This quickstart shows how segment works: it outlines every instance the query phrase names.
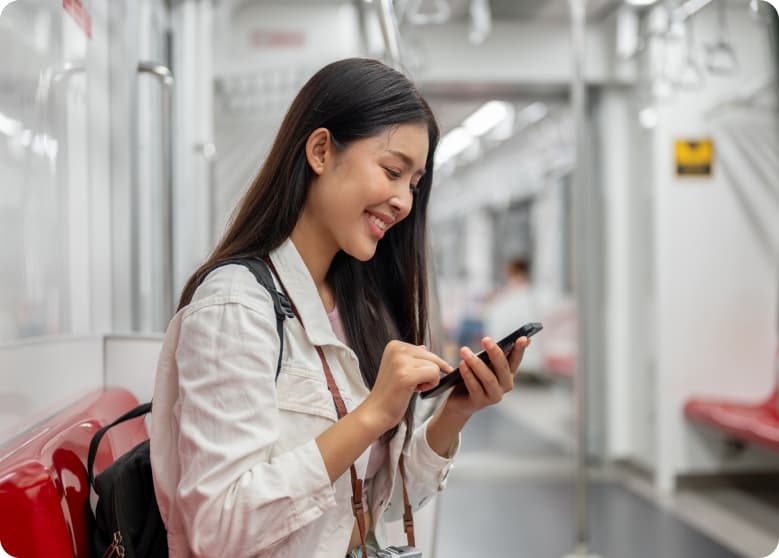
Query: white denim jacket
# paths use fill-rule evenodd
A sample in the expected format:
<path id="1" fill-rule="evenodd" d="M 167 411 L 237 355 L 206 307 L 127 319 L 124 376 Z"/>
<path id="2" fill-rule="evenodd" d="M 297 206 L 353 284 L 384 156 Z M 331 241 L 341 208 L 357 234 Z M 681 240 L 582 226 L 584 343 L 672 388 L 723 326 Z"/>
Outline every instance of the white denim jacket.
<path id="1" fill-rule="evenodd" d="M 284 320 L 284 348 L 280 376 L 274 381 L 280 347 L 271 297 L 243 265 L 227 265 L 209 274 L 187 307 L 178 312 L 169 325 L 158 365 L 151 422 L 151 456 L 157 501 L 167 530 L 171 558 L 204 557 L 344 558 L 354 525 L 349 470 L 332 484 L 314 438 L 338 420 L 315 346 L 321 346 L 349 411 L 368 396 L 354 352 L 336 338 L 311 276 L 290 239 L 270 256 L 306 327 L 296 319 Z M 404 451 L 408 490 L 413 508 L 418 508 L 443 487 L 452 461 L 436 454 L 427 444 L 424 423 L 415 430 L 404 448 L 406 429 L 403 423 L 390 443 L 387 462 L 370 483 L 369 502 L 379 544 L 386 545 L 382 521 L 399 519 L 404 508 L 397 460 Z"/>

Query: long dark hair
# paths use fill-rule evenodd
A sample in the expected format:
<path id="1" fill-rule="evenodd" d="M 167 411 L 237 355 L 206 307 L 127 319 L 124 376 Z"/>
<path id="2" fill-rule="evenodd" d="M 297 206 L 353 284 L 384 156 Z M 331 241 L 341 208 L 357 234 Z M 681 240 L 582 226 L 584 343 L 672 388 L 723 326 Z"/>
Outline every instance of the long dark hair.
<path id="1" fill-rule="evenodd" d="M 352 58 L 328 64 L 306 83 L 289 108 L 268 156 L 239 206 L 226 233 L 210 256 L 190 278 L 181 295 L 179 309 L 188 304 L 205 275 L 216 263 L 234 257 L 265 256 L 282 244 L 291 234 L 306 200 L 313 175 L 305 155 L 306 140 L 315 129 L 324 128 L 329 130 L 336 146 L 346 147 L 352 141 L 378 135 L 390 127 L 408 123 L 424 122 L 428 131 L 429 145 L 425 173 L 415 194 L 413 207 L 407 218 L 390 229 L 378 245 L 374 258 L 362 263 L 341 251 L 335 256 L 326 277 L 332 288 L 346 334 L 358 358 L 365 383 L 370 388 L 374 386 L 385 344 L 395 338 L 414 344 L 424 344 L 428 331 L 428 294 L 426 252 L 426 212 L 433 178 L 433 156 L 439 137 L 438 127 L 430 107 L 413 84 L 401 73 L 376 60 Z"/>

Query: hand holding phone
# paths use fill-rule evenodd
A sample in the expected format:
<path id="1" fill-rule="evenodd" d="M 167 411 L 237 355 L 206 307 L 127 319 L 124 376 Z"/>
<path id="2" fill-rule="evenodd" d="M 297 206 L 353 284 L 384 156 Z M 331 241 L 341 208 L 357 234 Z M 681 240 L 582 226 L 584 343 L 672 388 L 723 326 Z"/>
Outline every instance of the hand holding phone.
<path id="1" fill-rule="evenodd" d="M 496 343 L 504 353 L 508 355 L 519 337 L 531 337 L 543 329 L 542 323 L 537 322 L 532 322 L 524 325 Z M 463 382 L 459 368 L 443 377 L 437 386 L 429 390 L 422 392 L 420 396 L 424 399 L 438 394 Z M 492 368 L 487 352 L 483 350 L 475 355 L 489 367 Z"/>

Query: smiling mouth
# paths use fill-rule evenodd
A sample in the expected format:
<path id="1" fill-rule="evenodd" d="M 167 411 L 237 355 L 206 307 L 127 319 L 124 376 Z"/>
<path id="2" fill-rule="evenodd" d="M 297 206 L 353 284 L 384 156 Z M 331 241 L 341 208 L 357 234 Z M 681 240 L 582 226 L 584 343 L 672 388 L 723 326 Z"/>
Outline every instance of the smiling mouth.
<path id="1" fill-rule="evenodd" d="M 383 232 L 387 230 L 390 227 L 387 223 L 370 213 L 366 212 L 368 216 L 368 220 L 372 223 Z"/>

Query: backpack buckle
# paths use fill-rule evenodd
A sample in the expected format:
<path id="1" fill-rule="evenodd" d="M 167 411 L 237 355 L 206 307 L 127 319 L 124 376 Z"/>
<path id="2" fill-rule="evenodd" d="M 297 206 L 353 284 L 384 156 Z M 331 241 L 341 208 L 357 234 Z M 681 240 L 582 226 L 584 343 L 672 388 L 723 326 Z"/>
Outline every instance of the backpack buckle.
<path id="1" fill-rule="evenodd" d="M 295 315 L 291 301 L 288 298 L 284 293 L 278 293 L 278 297 L 280 309 L 280 314 L 287 318 L 293 318 Z"/>

